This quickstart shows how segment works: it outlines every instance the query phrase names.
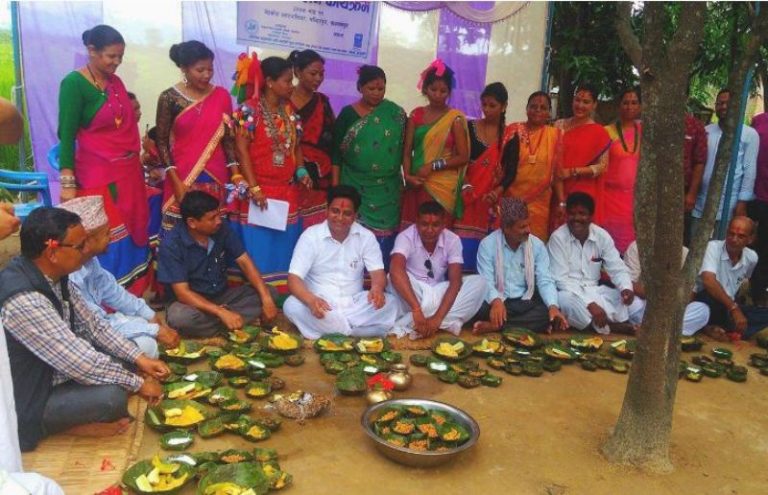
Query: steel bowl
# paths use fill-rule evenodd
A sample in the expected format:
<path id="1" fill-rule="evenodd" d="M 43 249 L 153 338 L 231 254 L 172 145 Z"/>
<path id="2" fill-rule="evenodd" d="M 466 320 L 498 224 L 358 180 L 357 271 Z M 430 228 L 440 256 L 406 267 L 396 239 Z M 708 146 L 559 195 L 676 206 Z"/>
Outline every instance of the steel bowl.
<path id="1" fill-rule="evenodd" d="M 468 414 L 462 410 L 446 403 L 423 399 L 394 399 L 378 403 L 365 410 L 361 418 L 361 424 L 365 432 L 372 441 L 379 452 L 393 461 L 406 465 L 416 467 L 431 467 L 445 463 L 455 458 L 475 445 L 480 435 L 480 430 L 476 421 Z M 372 423 L 379 410 L 385 408 L 393 406 L 412 406 L 414 405 L 445 412 L 454 417 L 456 422 L 464 426 L 470 433 L 470 438 L 459 447 L 449 450 L 437 452 L 422 452 L 392 445 L 377 436 L 373 429 Z"/>

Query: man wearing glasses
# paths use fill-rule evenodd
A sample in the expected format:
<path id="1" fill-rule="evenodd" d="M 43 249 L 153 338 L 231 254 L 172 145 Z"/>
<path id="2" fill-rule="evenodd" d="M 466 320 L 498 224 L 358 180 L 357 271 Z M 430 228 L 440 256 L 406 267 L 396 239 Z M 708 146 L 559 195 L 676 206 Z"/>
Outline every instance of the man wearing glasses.
<path id="1" fill-rule="evenodd" d="M 441 328 L 457 336 L 460 332 L 463 324 L 470 320 L 482 305 L 487 289 L 485 281 L 479 274 L 462 277 L 463 257 L 461 240 L 455 233 L 445 229 L 445 209 L 434 200 L 419 205 L 417 222 L 406 229 L 397 236 L 391 256 L 390 275 L 391 285 L 389 289 L 398 301 L 399 311 L 395 331 L 400 337 L 408 335 L 413 339 L 431 337 Z"/>
<path id="2" fill-rule="evenodd" d="M 559 309 L 557 288 L 550 272 L 549 256 L 545 244 L 530 232 L 530 223 L 527 205 L 522 199 L 510 197 L 501 199 L 501 229 L 496 230 L 481 241 L 478 251 L 478 271 L 485 279 L 489 286 L 485 302 L 478 315 L 478 321 L 474 324 L 473 333 L 478 334 L 500 330 L 504 326 L 522 327 L 537 332 L 565 330 L 568 322 Z"/>
<path id="3" fill-rule="evenodd" d="M 21 256 L 16 257 L 0 273 L 0 315 L 6 335 L 18 423 L 19 442 L 22 451 L 32 450 L 43 437 L 60 432 L 90 436 L 107 436 L 125 432 L 131 421 L 127 409 L 127 394 L 135 392 L 153 404 L 162 398 L 163 390 L 158 381 L 170 373 L 165 363 L 148 357 L 107 323 L 89 310 L 81 295 L 68 280 L 68 275 L 80 268 L 87 248 L 87 235 L 78 215 L 59 208 L 41 207 L 31 212 L 20 230 Z M 125 368 L 127 362 L 137 373 Z"/>

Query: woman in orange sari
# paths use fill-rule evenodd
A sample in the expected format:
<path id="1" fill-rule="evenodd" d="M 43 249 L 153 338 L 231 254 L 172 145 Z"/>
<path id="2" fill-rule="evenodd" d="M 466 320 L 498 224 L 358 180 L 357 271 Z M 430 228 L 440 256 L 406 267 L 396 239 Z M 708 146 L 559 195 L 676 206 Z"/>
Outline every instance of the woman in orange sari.
<path id="1" fill-rule="evenodd" d="M 604 197 L 605 205 L 604 218 L 601 226 L 605 228 L 613 238 L 619 252 L 623 254 L 631 243 L 635 240 L 634 219 L 634 190 L 640 155 L 640 144 L 642 137 L 642 126 L 638 119 L 641 109 L 641 98 L 639 88 L 629 88 L 620 94 L 619 119 L 613 124 L 605 127 L 613 142 L 609 150 L 609 166 L 605 176 L 605 188 Z"/>
<path id="2" fill-rule="evenodd" d="M 561 131 L 554 127 L 547 125 L 550 117 L 551 103 L 550 96 L 546 92 L 536 91 L 529 96 L 526 108 L 527 122 L 510 124 L 508 131 L 517 135 L 520 141 L 519 152 L 519 160 L 514 180 L 504 191 L 504 196 L 518 197 L 524 200 L 528 207 L 531 232 L 545 243 L 548 239 L 549 231 L 550 211 L 554 192 L 554 202 L 558 205 L 564 204 L 564 200 L 562 182 L 555 180 L 561 157 Z"/>
<path id="3" fill-rule="evenodd" d="M 174 45 L 170 48 L 170 59 L 182 70 L 183 80 L 160 94 L 157 107 L 156 126 L 156 143 L 161 160 L 165 164 L 166 176 L 164 183 L 161 236 L 171 230 L 180 219 L 179 202 L 189 190 L 203 190 L 223 202 L 226 194 L 225 185 L 229 182 L 231 169 L 236 179 L 239 173 L 234 147 L 234 141 L 223 120 L 232 112 L 231 99 L 227 90 L 211 84 L 214 54 L 207 46 L 195 39 Z"/>
<path id="4" fill-rule="evenodd" d="M 304 160 L 304 165 L 313 183 L 313 189 L 300 188 L 299 208 L 302 221 L 302 230 L 324 221 L 326 217 L 326 198 L 327 190 L 332 181 L 332 168 L 331 159 L 334 123 L 335 119 L 328 97 L 318 90 L 324 79 L 325 71 L 324 67 L 325 61 L 317 52 L 309 49 L 300 51 L 295 50 L 289 55 L 288 59 L 298 80 L 298 84 L 291 95 L 291 102 L 302 123 L 302 132 L 300 144 Z"/>
<path id="5" fill-rule="evenodd" d="M 455 220 L 452 230 L 461 237 L 464 259 L 463 269 L 468 272 L 476 272 L 477 252 L 480 242 L 492 230 L 498 227 L 496 211 L 497 201 L 503 191 L 514 180 L 517 167 L 519 142 L 517 135 L 505 127 L 505 116 L 509 94 L 502 83 L 495 82 L 488 85 L 481 94 L 481 105 L 484 118 L 470 121 L 468 126 L 470 141 L 470 160 L 464 180 L 462 195 L 464 206 L 463 216 Z"/>
<path id="6" fill-rule="evenodd" d="M 604 187 L 603 174 L 608 166 L 608 149 L 612 141 L 604 127 L 593 120 L 592 115 L 597 105 L 598 90 L 588 84 L 580 84 L 575 91 L 572 104 L 573 117 L 555 121 L 555 127 L 563 131 L 562 165 L 559 171 L 559 178 L 563 182 L 564 198 L 576 191 L 588 193 L 595 201 L 594 221 L 599 224 L 603 222 L 605 205 L 603 195 Z M 556 219 L 564 219 L 564 205 L 558 205 Z M 558 220 L 557 225 L 563 222 Z"/>
<path id="7" fill-rule="evenodd" d="M 462 112 L 449 106 L 448 100 L 454 85 L 454 72 L 438 58 L 422 73 L 418 86 L 429 103 L 412 111 L 407 123 L 403 157 L 403 172 L 407 187 L 404 193 L 401 220 L 401 229 L 415 222 L 419 205 L 424 202 L 434 200 L 441 204 L 448 213 L 449 223 L 463 214 L 463 203 L 461 195 L 464 174 L 469 158 L 469 142 L 466 119 Z"/>

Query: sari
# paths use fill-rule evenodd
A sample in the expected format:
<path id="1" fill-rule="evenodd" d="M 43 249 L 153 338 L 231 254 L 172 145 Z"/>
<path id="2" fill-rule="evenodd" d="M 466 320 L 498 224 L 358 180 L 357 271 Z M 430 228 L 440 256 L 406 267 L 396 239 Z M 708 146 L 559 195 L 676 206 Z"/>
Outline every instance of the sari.
<path id="1" fill-rule="evenodd" d="M 216 86 L 209 94 L 197 101 L 190 101 L 174 118 L 172 113 L 162 117 L 173 120 L 169 130 L 170 134 L 168 142 L 161 140 L 164 153 L 170 153 L 170 157 L 178 175 L 189 191 L 201 190 L 216 197 L 222 204 L 226 196 L 225 186 L 229 178 L 229 172 L 227 165 L 231 160 L 227 157 L 222 142 L 226 136 L 227 129 L 224 123 L 224 117 L 232 112 L 231 98 L 226 90 Z M 166 179 L 163 186 L 162 227 L 162 234 L 167 234 L 177 224 L 181 217 L 178 203 L 175 198 L 171 181 Z M 171 98 L 180 96 L 175 88 L 170 88 L 161 98 Z M 173 112 L 167 105 L 161 105 L 162 111 Z M 160 135 L 160 124 L 157 131 Z"/>
<path id="2" fill-rule="evenodd" d="M 593 122 L 574 127 L 568 128 L 569 119 L 562 119 L 555 122 L 555 127 L 563 130 L 562 145 L 562 169 L 579 168 L 594 165 L 601 167 L 607 160 L 606 152 L 611 144 L 611 140 L 603 126 Z M 569 178 L 563 181 L 564 193 L 565 197 L 574 192 L 583 192 L 588 194 L 595 200 L 595 212 L 593 221 L 601 225 L 605 207 L 603 198 L 604 184 L 603 176 L 599 175 L 595 177 L 589 177 Z"/>
<path id="3" fill-rule="evenodd" d="M 287 274 L 294 248 L 301 232 L 301 223 L 298 211 L 299 189 L 295 177 L 297 166 L 296 158 L 297 142 L 298 137 L 292 105 L 285 103 L 280 108 L 285 118 L 274 114 L 268 114 L 259 102 L 251 100 L 244 105 L 246 109 L 245 113 L 253 115 L 255 125 L 248 149 L 254 177 L 266 198 L 288 202 L 289 206 L 286 230 L 281 231 L 248 223 L 248 213 L 251 203 L 250 199 L 241 200 L 235 199 L 230 206 L 230 227 L 240 235 L 247 252 L 260 271 L 265 282 L 274 286 L 282 294 L 287 294 Z M 277 142 L 281 136 L 286 136 L 287 142 Z"/>
<path id="4" fill-rule="evenodd" d="M 321 93 L 315 93 L 308 103 L 301 108 L 294 108 L 302 123 L 302 132 L 300 144 L 304 161 L 304 165 L 313 181 L 313 188 L 308 190 L 304 188 L 300 189 L 299 208 L 302 223 L 302 230 L 306 230 L 310 226 L 321 223 L 326 219 L 326 202 L 327 190 L 331 183 L 331 153 L 333 142 L 333 128 L 335 117 L 327 96 Z"/>
<path id="5" fill-rule="evenodd" d="M 340 184 L 354 186 L 362 196 L 362 202 L 358 212 L 358 221 L 374 233 L 381 248 L 385 265 L 388 266 L 389 255 L 393 247 L 400 216 L 402 185 L 401 166 L 406 115 L 403 109 L 394 103 L 385 99 L 368 114 L 361 117 L 351 105 L 344 107 L 337 119 L 334 132 L 335 147 L 333 163 L 340 168 Z"/>
<path id="6" fill-rule="evenodd" d="M 465 272 L 476 272 L 477 256 L 480 241 L 499 226 L 498 203 L 490 204 L 482 198 L 499 186 L 504 187 L 506 181 L 514 178 L 514 168 L 503 162 L 502 157 L 507 155 L 506 147 L 515 135 L 507 127 L 501 139 L 501 145 L 496 142 L 488 144 L 481 140 L 475 129 L 475 121 L 471 121 L 468 126 L 470 142 L 470 161 L 465 174 L 462 196 L 464 206 L 463 217 L 455 220 L 452 229 L 461 239 L 464 258 L 463 268 Z"/>
<path id="7" fill-rule="evenodd" d="M 502 193 L 506 197 L 518 197 L 524 200 L 528 207 L 531 232 L 544 242 L 548 240 L 553 181 L 556 177 L 556 170 L 559 165 L 561 157 L 561 130 L 550 126 L 544 126 L 530 134 L 525 122 L 509 124 L 508 132 L 516 133 L 520 138 L 519 161 L 515 181 Z"/>
<path id="8" fill-rule="evenodd" d="M 448 159 L 454 154 L 455 144 L 452 131 L 453 124 L 458 118 L 468 135 L 466 118 L 462 112 L 456 109 L 450 109 L 433 123 L 424 124 L 425 111 L 423 106 L 413 110 L 411 117 L 415 126 L 413 142 L 413 153 L 410 174 L 415 175 L 422 166 L 440 158 Z M 463 203 L 461 191 L 466 165 L 457 169 L 447 169 L 430 173 L 422 187 L 414 189 L 408 188 L 403 195 L 403 210 L 401 222 L 401 230 L 416 222 L 418 206 L 425 201 L 435 200 L 443 206 L 450 217 L 461 217 L 463 213 Z"/>
<path id="9" fill-rule="evenodd" d="M 633 215 L 634 207 L 634 190 L 640 155 L 639 150 L 642 133 L 642 126 L 636 121 L 637 137 L 632 129 L 621 132 L 624 136 L 620 136 L 616 124 L 604 127 L 613 141 L 609 149 L 609 166 L 604 176 L 605 187 L 604 196 L 605 207 L 603 221 L 601 226 L 606 229 L 613 238 L 619 252 L 623 254 L 627 248 L 635 239 L 634 219 Z"/>
<path id="10" fill-rule="evenodd" d="M 117 76 L 112 76 L 104 90 L 105 101 L 88 125 L 79 129 L 76 136 L 75 175 L 78 185 L 77 196 L 99 195 L 103 197 L 110 228 L 110 245 L 107 252 L 98 257 L 103 267 L 115 276 L 119 283 L 136 295 L 141 295 L 150 283 L 150 251 L 148 247 L 148 207 L 143 170 L 140 159 L 140 139 L 137 120 L 125 87 Z"/>

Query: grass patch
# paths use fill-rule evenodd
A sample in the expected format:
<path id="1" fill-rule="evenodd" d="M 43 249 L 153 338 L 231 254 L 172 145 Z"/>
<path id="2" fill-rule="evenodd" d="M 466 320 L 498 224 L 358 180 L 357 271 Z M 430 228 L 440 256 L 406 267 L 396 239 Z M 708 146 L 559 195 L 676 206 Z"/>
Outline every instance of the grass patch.
<path id="1" fill-rule="evenodd" d="M 10 100 L 15 82 L 13 56 L 12 35 L 10 30 L 0 30 L 0 69 L 0 96 Z M 18 170 L 19 153 L 19 149 L 17 145 L 0 145 L 0 168 L 12 170 Z M 25 125 L 25 142 L 27 161 L 27 169 L 31 170 L 33 162 L 30 143 L 28 125 Z"/>

